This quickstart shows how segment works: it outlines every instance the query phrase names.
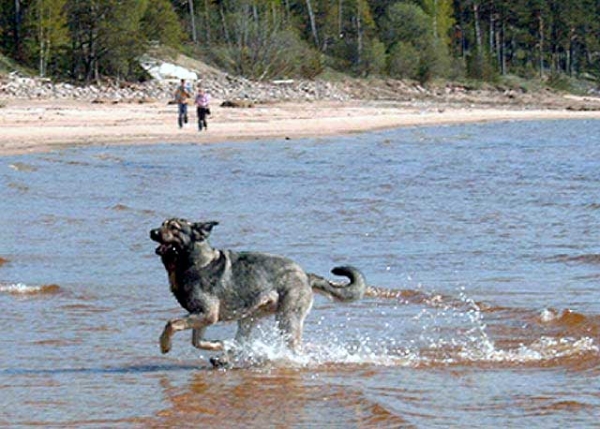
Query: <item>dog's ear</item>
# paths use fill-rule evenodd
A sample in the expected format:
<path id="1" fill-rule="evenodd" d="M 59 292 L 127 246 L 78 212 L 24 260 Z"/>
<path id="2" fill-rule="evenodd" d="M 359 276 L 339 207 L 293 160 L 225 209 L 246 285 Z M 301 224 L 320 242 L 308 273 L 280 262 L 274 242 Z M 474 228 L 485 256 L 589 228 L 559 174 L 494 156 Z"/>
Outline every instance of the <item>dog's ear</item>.
<path id="1" fill-rule="evenodd" d="M 194 237 L 196 240 L 205 239 L 209 237 L 213 227 L 219 224 L 218 222 L 214 221 L 208 222 L 198 222 L 193 224 L 192 227 L 195 234 Z"/>

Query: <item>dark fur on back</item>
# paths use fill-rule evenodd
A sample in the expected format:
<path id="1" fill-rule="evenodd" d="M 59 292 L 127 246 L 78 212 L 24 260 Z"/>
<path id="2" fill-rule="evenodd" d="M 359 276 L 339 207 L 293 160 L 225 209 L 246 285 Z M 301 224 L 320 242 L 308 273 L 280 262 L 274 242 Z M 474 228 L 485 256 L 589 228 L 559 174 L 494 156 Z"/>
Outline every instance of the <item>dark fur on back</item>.
<path id="1" fill-rule="evenodd" d="M 333 268 L 332 273 L 350 278 L 349 284 L 337 284 L 317 275 L 305 273 L 300 266 L 287 258 L 258 252 L 241 252 L 213 249 L 207 240 L 216 222 L 190 222 L 184 219 L 171 219 L 164 222 L 161 227 L 150 231 L 151 238 L 160 244 L 155 251 L 160 256 L 167 271 L 172 292 L 181 306 L 190 313 L 187 317 L 169 320 L 161 337 L 161 349 L 165 354 L 171 348 L 171 337 L 175 332 L 186 329 L 193 329 L 192 343 L 199 348 L 213 350 L 222 350 L 222 343 L 218 341 L 208 341 L 203 338 L 206 327 L 219 321 L 238 320 L 236 340 L 243 341 L 249 334 L 257 318 L 274 313 L 280 329 L 285 336 L 291 348 L 296 349 L 300 347 L 304 320 L 313 303 L 313 290 L 341 301 L 351 301 L 361 298 L 365 294 L 366 286 L 363 275 L 355 268 L 349 266 Z"/>

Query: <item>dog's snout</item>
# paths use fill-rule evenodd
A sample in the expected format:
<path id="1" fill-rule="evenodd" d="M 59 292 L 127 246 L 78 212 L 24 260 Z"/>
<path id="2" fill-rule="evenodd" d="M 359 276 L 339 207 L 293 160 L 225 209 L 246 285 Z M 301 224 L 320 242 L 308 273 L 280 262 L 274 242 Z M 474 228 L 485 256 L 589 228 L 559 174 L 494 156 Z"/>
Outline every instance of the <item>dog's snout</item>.
<path id="1" fill-rule="evenodd" d="M 160 234 L 159 229 L 152 229 L 150 232 L 150 238 L 155 241 L 157 241 L 159 237 Z"/>

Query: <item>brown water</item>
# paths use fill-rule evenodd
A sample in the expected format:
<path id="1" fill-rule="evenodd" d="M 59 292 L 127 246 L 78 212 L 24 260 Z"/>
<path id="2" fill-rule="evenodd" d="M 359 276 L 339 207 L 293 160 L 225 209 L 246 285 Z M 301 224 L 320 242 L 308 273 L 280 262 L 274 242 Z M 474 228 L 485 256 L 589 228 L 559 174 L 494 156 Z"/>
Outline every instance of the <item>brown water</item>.
<path id="1" fill-rule="evenodd" d="M 54 153 L 0 158 L 2 243 L 0 247 L 0 426 L 30 427 L 597 427 L 600 410 L 600 174 L 600 121 L 562 121 L 417 128 L 332 139 L 225 144 L 72 149 Z M 169 355 L 161 356 L 157 340 L 166 320 L 183 313 L 168 290 L 167 278 L 147 233 L 171 215 L 222 222 L 213 230 L 212 245 L 241 250 L 258 250 L 290 256 L 310 271 L 326 275 L 332 266 L 348 262 L 361 268 L 372 285 L 396 290 L 392 298 L 369 298 L 346 306 L 317 297 L 305 330 L 305 352 L 298 357 L 287 352 L 273 331 L 273 320 L 265 320 L 231 370 L 213 370 L 207 362 L 212 353 L 192 349 L 188 335 L 179 334 Z M 209 338 L 232 339 L 236 326 L 227 323 L 209 329 Z"/>

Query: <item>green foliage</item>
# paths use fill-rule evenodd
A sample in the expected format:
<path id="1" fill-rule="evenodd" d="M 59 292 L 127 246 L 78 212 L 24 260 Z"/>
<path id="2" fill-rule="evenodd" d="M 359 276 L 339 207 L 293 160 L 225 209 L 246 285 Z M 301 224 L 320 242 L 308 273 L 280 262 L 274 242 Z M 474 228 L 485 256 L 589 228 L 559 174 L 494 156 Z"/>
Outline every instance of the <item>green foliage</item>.
<path id="1" fill-rule="evenodd" d="M 427 45 L 421 53 L 419 60 L 418 74 L 417 78 L 421 83 L 425 83 L 436 77 L 447 77 L 450 72 L 450 68 L 451 60 L 446 46 L 438 39 Z"/>
<path id="2" fill-rule="evenodd" d="M 388 62 L 388 72 L 391 77 L 402 79 L 417 79 L 418 75 L 420 58 L 419 57 L 419 50 L 411 43 L 399 41 L 400 42 L 395 43 L 390 50 Z"/>
<path id="3" fill-rule="evenodd" d="M 228 35 L 227 42 L 211 49 L 211 57 L 219 66 L 232 73 L 260 80 L 265 79 L 300 76 L 305 77 L 314 77 L 322 71 L 323 67 L 320 53 L 303 41 L 298 32 L 288 24 L 283 7 L 274 1 L 253 2 L 246 0 L 230 6 L 228 10 L 223 10 L 222 20 L 223 32 Z"/>
<path id="4" fill-rule="evenodd" d="M 572 90 L 571 84 L 567 76 L 563 74 L 556 73 L 552 73 L 549 77 L 547 82 L 550 87 L 556 90 L 568 92 Z"/>
<path id="5" fill-rule="evenodd" d="M 386 11 L 380 22 L 380 35 L 381 39 L 388 47 L 388 48 L 399 42 L 409 43 L 419 49 L 423 49 L 431 42 L 433 33 L 431 29 L 430 20 L 426 13 L 417 4 L 398 2 L 391 5 Z"/>
<path id="6" fill-rule="evenodd" d="M 302 45 L 299 49 L 299 56 L 294 59 L 296 65 L 294 71 L 290 76 L 299 76 L 305 78 L 312 79 L 323 73 L 324 69 L 324 64 L 323 55 L 317 51 L 311 48 Z"/>
<path id="7" fill-rule="evenodd" d="M 452 21 L 442 7 L 447 2 L 441 0 L 434 2 L 424 2 L 429 8 L 429 14 L 416 4 L 398 2 L 389 6 L 380 22 L 381 33 L 388 46 L 389 55 L 388 68 L 390 75 L 398 77 L 405 77 L 418 80 L 424 83 L 435 77 L 445 77 L 450 75 L 451 61 L 448 46 L 448 26 Z"/>
<path id="8" fill-rule="evenodd" d="M 8 74 L 8 73 L 16 71 L 24 75 L 28 75 L 32 74 L 32 71 L 24 67 L 9 57 L 5 56 L 0 51 L 0 75 Z"/>
<path id="9" fill-rule="evenodd" d="M 67 4 L 68 22 L 72 40 L 69 53 L 71 65 L 71 74 L 75 79 L 88 81 L 98 79 L 104 75 L 120 78 L 127 78 L 134 72 L 137 58 L 145 51 L 147 42 L 143 35 L 141 28 L 141 22 L 146 10 L 147 1 L 131 0 L 109 0 L 81 1 L 69 0 Z"/>
<path id="10" fill-rule="evenodd" d="M 453 6 L 451 0 L 421 0 L 423 9 L 430 19 L 430 24 L 435 40 L 441 44 L 439 45 L 447 46 L 451 43 L 450 32 L 455 24 L 455 20 L 453 16 Z"/>
<path id="11" fill-rule="evenodd" d="M 380 75 L 385 71 L 387 59 L 385 44 L 375 37 L 366 41 L 363 52 L 362 64 L 363 72 L 366 76 L 371 75 Z"/>
<path id="12" fill-rule="evenodd" d="M 142 15 L 141 22 L 141 31 L 145 39 L 153 43 L 157 43 L 176 48 L 180 46 L 183 40 L 179 19 L 173 7 L 172 3 L 168 0 L 149 0 Z"/>
<path id="13" fill-rule="evenodd" d="M 489 58 L 489 54 L 486 52 L 479 53 L 475 52 L 467 57 L 467 77 L 487 81 L 494 81 L 498 79 L 498 74 Z"/>
<path id="14" fill-rule="evenodd" d="M 28 10 L 25 22 L 25 27 L 29 29 L 32 37 L 28 38 L 25 42 L 25 48 L 27 57 L 32 59 L 31 62 L 37 62 L 40 76 L 46 76 L 49 66 L 51 67 L 56 57 L 63 52 L 65 47 L 69 40 L 68 35 L 67 21 L 65 11 L 66 0 L 36 0 Z"/>
<path id="15" fill-rule="evenodd" d="M 425 81 L 436 78 L 468 78 L 492 81 L 508 74 L 547 79 L 552 86 L 562 87 L 566 77 L 593 76 L 600 80 L 600 8 L 596 0 L 549 1 L 539 0 L 502 0 L 484 1 L 426 0 L 0 0 L 0 50 L 23 67 L 37 70 L 40 75 L 65 76 L 84 82 L 104 77 L 137 78 L 136 59 L 151 46 L 160 45 L 197 52 L 233 73 L 255 78 L 315 76 L 327 66 L 332 69 L 362 76 L 387 73 L 395 77 L 409 77 Z"/>

